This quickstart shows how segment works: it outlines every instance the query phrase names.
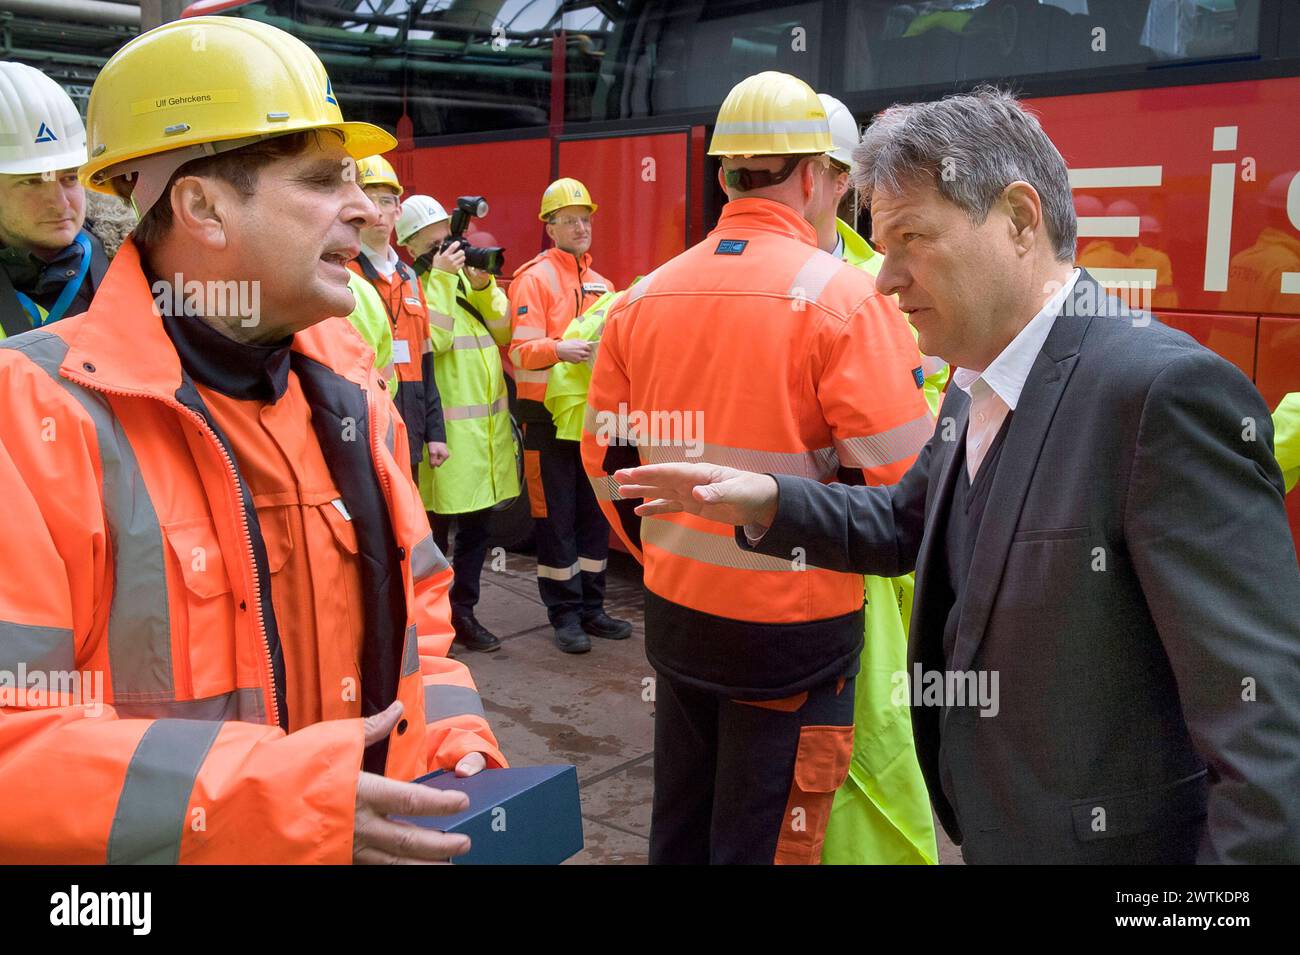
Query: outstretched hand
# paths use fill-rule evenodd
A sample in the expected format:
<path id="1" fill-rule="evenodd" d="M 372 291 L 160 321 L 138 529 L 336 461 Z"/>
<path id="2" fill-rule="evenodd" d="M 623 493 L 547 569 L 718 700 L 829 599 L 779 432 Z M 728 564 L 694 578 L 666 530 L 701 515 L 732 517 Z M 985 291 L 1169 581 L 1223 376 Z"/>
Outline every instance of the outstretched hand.
<path id="1" fill-rule="evenodd" d="M 671 463 L 644 466 L 616 471 L 614 475 L 622 498 L 645 498 L 646 502 L 636 507 L 635 512 L 643 517 L 682 512 L 694 514 L 709 520 L 732 525 L 758 524 L 769 527 L 777 510 L 778 486 L 771 476 L 710 464 Z"/>

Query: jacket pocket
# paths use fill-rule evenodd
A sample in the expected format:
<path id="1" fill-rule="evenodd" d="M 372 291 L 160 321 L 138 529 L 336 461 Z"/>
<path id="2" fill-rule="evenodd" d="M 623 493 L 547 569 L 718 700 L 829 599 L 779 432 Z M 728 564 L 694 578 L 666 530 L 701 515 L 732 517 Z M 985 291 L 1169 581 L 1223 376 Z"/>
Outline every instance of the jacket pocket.
<path id="1" fill-rule="evenodd" d="M 339 670 L 352 676 L 356 686 L 360 686 L 359 652 L 364 652 L 354 642 L 366 618 L 366 608 L 362 585 L 361 559 L 356 528 L 340 498 L 316 506 L 333 539 L 322 538 L 319 550 L 313 552 L 313 574 L 319 574 L 323 587 L 317 603 L 320 632 L 338 646 L 333 652 L 339 653 L 335 664 Z"/>
<path id="2" fill-rule="evenodd" d="M 205 519 L 167 524 L 162 530 L 177 561 L 186 587 L 190 594 L 200 600 L 208 600 L 229 592 L 231 586 L 222 553 L 214 530 Z"/>
<path id="3" fill-rule="evenodd" d="M 321 510 L 339 546 L 348 553 L 354 555 L 358 554 L 358 542 L 355 528 L 351 520 L 345 516 L 335 503 L 321 505 Z"/>
<path id="4" fill-rule="evenodd" d="M 1173 827 L 1205 817 L 1208 791 L 1207 770 L 1199 772 L 1170 783 L 1150 788 L 1073 801 L 1070 806 L 1075 834 L 1079 840 L 1087 842 L 1110 838 L 1131 836 L 1161 827 Z"/>
<path id="5" fill-rule="evenodd" d="M 176 699 L 192 699 L 195 692 L 191 639 L 199 639 L 201 649 L 212 655 L 205 668 L 210 671 L 221 655 L 220 650 L 233 645 L 235 638 L 235 614 L 228 570 L 213 527 L 205 518 L 164 525 L 163 532 L 176 563 L 184 593 L 169 592 L 167 598 L 171 624 L 173 667 Z M 208 672 L 200 684 L 209 682 L 214 674 Z"/>
<path id="6" fill-rule="evenodd" d="M 778 864 L 814 865 L 820 862 L 826 827 L 836 791 L 847 778 L 852 752 L 854 726 L 837 726 L 813 725 L 801 727 L 790 795 L 777 844 L 774 861 Z"/>
<path id="7" fill-rule="evenodd" d="M 1017 531 L 1013 537 L 1013 542 L 1024 541 L 1047 541 L 1081 539 L 1087 537 L 1091 528 L 1087 526 L 1066 527 L 1068 528 L 1046 529 L 1030 529 Z"/>

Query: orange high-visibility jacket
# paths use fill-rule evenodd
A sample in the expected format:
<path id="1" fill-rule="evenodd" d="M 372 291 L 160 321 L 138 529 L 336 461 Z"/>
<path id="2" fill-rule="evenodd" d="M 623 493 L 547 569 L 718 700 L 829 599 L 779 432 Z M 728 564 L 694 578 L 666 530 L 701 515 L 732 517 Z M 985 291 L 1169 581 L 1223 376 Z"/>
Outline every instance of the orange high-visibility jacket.
<path id="1" fill-rule="evenodd" d="M 618 498 L 610 472 L 628 464 L 695 461 L 831 481 L 845 468 L 858 469 L 871 484 L 897 481 L 932 434 L 935 425 L 922 392 L 921 361 L 914 338 L 891 298 L 877 293 L 871 276 L 818 249 L 814 230 L 794 209 L 766 199 L 744 198 L 729 201 L 709 238 L 661 266 L 627 292 L 608 317 L 589 392 L 582 448 L 585 468 L 615 530 L 645 566 L 645 585 L 654 596 L 698 614 L 765 624 L 804 624 L 854 613 L 863 603 L 862 577 L 805 566 L 796 553 L 786 560 L 742 551 L 733 540 L 733 529 L 686 513 L 642 520 L 639 540 L 631 539 L 612 502 Z M 846 625 L 844 640 L 862 639 Z"/>
<path id="2" fill-rule="evenodd" d="M 384 278 L 363 253 L 347 265 L 356 274 L 368 280 L 380 295 L 392 324 L 393 347 L 392 364 L 398 383 L 398 392 L 394 400 L 408 430 L 413 473 L 426 452 L 425 447 L 428 442 L 446 442 L 446 432 L 440 396 L 433 371 L 433 347 L 430 332 L 431 323 L 450 331 L 452 318 L 428 309 L 422 285 L 412 269 L 399 261 L 394 272 Z"/>
<path id="3" fill-rule="evenodd" d="M 156 312 L 136 248 L 128 241 L 117 254 L 89 312 L 0 344 L 0 491 L 6 524 L 0 552 L 0 671 L 45 675 L 48 698 L 0 689 L 0 857 L 11 862 L 343 863 L 351 859 L 356 781 L 364 760 L 362 719 L 324 721 L 286 735 L 283 655 L 271 605 L 266 556 L 247 489 L 221 436 L 212 428 Z M 417 491 L 406 471 L 407 433 L 372 364 L 372 353 L 345 319 L 331 319 L 295 335 L 290 361 L 313 408 L 313 428 L 355 520 L 367 600 L 360 697 L 368 713 L 401 699 L 405 718 L 386 741 L 365 751 L 366 766 L 405 780 L 481 751 L 492 765 L 505 765 L 466 667 L 446 657 L 453 636 L 447 595 L 453 573 L 432 540 Z M 401 571 L 378 582 L 369 561 Z M 94 700 L 93 675 L 102 674 L 104 695 Z M 86 674 L 78 691 L 72 671 Z"/>
<path id="4" fill-rule="evenodd" d="M 514 366 L 519 400 L 538 403 L 532 410 L 537 417 L 550 420 L 543 404 L 549 379 L 549 368 L 557 363 L 556 347 L 572 320 L 582 314 L 603 295 L 614 290 L 613 285 L 591 267 L 591 256 L 586 252 L 580 259 L 557 248 L 550 248 L 518 268 L 514 273 L 508 290 L 512 328 L 509 356 Z"/>

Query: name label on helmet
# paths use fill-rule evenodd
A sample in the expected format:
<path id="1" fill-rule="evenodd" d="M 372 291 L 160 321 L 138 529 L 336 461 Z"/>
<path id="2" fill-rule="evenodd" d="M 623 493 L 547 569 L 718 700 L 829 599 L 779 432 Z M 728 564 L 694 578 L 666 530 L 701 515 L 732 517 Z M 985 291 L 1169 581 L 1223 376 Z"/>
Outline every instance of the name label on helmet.
<path id="1" fill-rule="evenodd" d="M 215 90 L 202 90 L 187 94 L 168 96 L 150 100 L 142 100 L 131 103 L 132 115 L 140 115 L 158 110 L 184 106 L 219 104 L 239 102 L 239 91 L 232 89 L 219 89 Z"/>
<path id="2" fill-rule="evenodd" d="M 747 240 L 722 239 L 719 243 L 715 251 L 716 255 L 742 255 L 749 241 Z"/>

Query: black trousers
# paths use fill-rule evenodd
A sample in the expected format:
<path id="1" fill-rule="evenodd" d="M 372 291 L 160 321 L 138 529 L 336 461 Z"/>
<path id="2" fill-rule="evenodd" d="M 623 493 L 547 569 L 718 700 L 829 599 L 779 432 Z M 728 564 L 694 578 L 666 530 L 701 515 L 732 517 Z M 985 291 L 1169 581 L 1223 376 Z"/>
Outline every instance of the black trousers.
<path id="1" fill-rule="evenodd" d="M 449 596 L 453 614 L 457 616 L 466 616 L 472 613 L 479 600 L 481 571 L 487 553 L 489 541 L 489 520 L 491 508 L 454 515 L 443 515 L 427 512 L 435 542 L 443 553 L 447 554 L 451 526 L 455 524 L 454 550 L 450 555 L 454 576 Z"/>
<path id="2" fill-rule="evenodd" d="M 650 864 L 818 864 L 834 794 L 847 776 L 853 737 L 854 677 L 833 680 L 785 699 L 756 702 L 735 701 L 688 685 L 661 672 L 656 677 L 653 805 L 649 853 Z"/>
<path id="3" fill-rule="evenodd" d="M 552 421 L 525 421 L 525 454 L 534 458 L 528 479 L 541 483 L 540 495 L 536 487 L 529 489 L 535 505 L 538 587 L 553 627 L 574 623 L 603 609 L 610 530 L 582 466 L 579 442 L 557 439 Z"/>

